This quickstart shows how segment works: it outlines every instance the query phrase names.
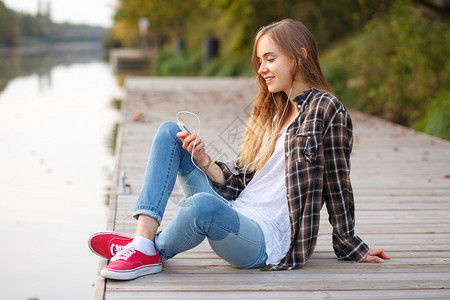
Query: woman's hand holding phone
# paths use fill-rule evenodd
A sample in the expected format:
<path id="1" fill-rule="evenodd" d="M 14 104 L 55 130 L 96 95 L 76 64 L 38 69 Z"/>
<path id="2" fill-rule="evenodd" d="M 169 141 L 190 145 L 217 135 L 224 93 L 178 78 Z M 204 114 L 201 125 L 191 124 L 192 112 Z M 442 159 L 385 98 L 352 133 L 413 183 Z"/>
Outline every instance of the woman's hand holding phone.
<path id="1" fill-rule="evenodd" d="M 206 154 L 205 149 L 205 145 L 203 141 L 199 137 L 198 139 L 196 134 L 190 134 L 187 131 L 177 132 L 177 137 L 183 142 L 182 148 L 186 150 L 193 155 L 193 157 L 196 161 L 199 167 L 203 169 L 204 167 L 208 167 L 212 159 Z M 195 148 L 193 147 L 195 142 Z"/>
<path id="2" fill-rule="evenodd" d="M 182 131 L 177 133 L 177 136 L 181 141 L 183 143 L 182 148 L 188 151 L 196 161 L 197 167 L 202 169 L 206 176 L 207 176 L 214 182 L 224 185 L 225 183 L 225 178 L 222 170 L 217 164 L 213 162 L 211 158 L 205 151 L 205 145 L 203 141 L 199 138 L 197 138 L 197 134 L 192 134 L 186 126 L 180 122 L 176 122 Z"/>

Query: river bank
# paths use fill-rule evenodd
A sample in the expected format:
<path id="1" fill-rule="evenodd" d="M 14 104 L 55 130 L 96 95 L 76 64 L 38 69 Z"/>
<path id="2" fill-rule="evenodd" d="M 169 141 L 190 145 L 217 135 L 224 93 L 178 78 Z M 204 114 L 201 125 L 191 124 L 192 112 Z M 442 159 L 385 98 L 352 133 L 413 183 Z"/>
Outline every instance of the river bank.
<path id="1" fill-rule="evenodd" d="M 103 49 L 101 41 L 86 41 L 84 42 L 70 42 L 48 43 L 38 43 L 31 45 L 27 46 L 11 47 L 0 47 L 0 55 L 32 55 L 49 53 L 54 52 L 95 52 L 104 53 L 105 50 Z"/>

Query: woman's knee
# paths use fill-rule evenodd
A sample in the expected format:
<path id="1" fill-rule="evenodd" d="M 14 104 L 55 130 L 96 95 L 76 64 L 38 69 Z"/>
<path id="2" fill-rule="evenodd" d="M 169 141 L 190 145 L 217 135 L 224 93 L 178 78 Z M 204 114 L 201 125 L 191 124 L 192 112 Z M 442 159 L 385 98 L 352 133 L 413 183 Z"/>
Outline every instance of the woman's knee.
<path id="1" fill-rule="evenodd" d="M 222 200 L 211 194 L 206 192 L 202 192 L 194 195 L 191 203 L 193 211 L 197 220 L 203 220 L 213 218 L 218 215 L 222 211 L 223 205 Z"/>
<path id="2" fill-rule="evenodd" d="M 215 240 L 224 238 L 230 232 L 239 232 L 239 218 L 237 213 L 222 199 L 214 195 L 207 193 L 198 193 L 193 196 L 196 200 L 192 208 L 192 212 L 195 223 L 198 227 L 203 229 L 208 238 Z"/>
<path id="3" fill-rule="evenodd" d="M 166 137 L 177 138 L 176 135 L 180 130 L 177 125 L 176 122 L 170 121 L 164 121 L 159 127 L 157 131 L 156 137 Z"/>

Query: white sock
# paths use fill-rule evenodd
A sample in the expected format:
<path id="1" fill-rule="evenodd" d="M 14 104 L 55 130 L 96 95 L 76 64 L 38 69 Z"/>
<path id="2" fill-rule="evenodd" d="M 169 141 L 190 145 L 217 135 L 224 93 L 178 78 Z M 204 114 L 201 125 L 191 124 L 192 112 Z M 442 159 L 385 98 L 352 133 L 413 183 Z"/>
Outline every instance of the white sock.
<path id="1" fill-rule="evenodd" d="M 133 248 L 147 255 L 154 255 L 156 254 L 156 250 L 154 244 L 154 242 L 149 239 L 146 238 L 141 236 L 135 236 L 132 242 Z"/>

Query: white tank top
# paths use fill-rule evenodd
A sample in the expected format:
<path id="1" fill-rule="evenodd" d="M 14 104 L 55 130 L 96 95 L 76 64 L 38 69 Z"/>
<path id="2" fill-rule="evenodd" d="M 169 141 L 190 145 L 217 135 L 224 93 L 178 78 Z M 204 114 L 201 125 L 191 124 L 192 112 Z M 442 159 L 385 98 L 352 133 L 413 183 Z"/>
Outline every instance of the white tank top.
<path id="1" fill-rule="evenodd" d="M 291 232 L 285 185 L 285 165 L 284 144 L 287 126 L 277 140 L 274 152 L 265 165 L 255 173 L 252 179 L 246 187 L 235 200 L 231 202 L 235 210 L 257 222 L 263 231 L 265 239 L 267 257 L 266 264 L 278 264 L 285 255 L 289 249 Z"/>

